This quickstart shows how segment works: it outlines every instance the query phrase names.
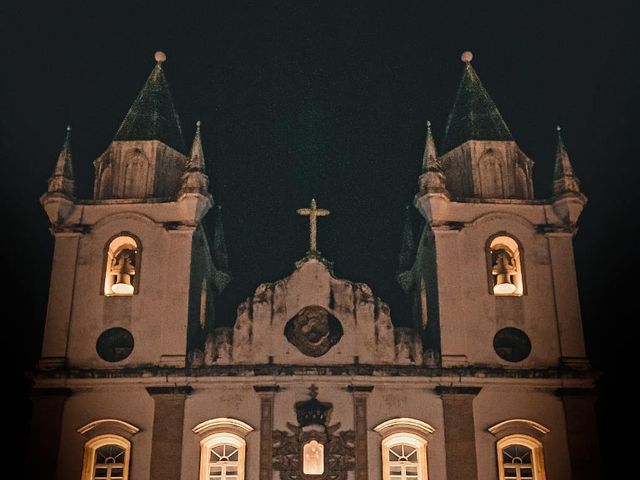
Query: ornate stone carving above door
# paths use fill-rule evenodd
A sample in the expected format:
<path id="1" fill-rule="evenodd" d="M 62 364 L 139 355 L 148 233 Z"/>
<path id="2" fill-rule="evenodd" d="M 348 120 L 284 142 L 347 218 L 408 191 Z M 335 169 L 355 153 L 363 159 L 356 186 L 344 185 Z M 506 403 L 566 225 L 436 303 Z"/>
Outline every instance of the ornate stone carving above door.
<path id="1" fill-rule="evenodd" d="M 332 407 L 331 403 L 317 401 L 317 388 L 312 385 L 310 389 L 310 399 L 303 402 L 297 402 L 295 406 L 299 426 L 287 422 L 288 431 L 273 430 L 273 469 L 280 472 L 279 480 L 347 480 L 348 472 L 355 470 L 355 432 L 351 430 L 338 432 L 341 424 L 328 425 Z"/>

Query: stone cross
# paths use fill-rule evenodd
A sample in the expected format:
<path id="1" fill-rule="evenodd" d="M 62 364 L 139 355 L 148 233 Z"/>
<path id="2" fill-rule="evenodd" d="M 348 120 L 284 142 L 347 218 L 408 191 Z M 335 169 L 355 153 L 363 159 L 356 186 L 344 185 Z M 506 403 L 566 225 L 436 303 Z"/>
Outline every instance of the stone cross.
<path id="1" fill-rule="evenodd" d="M 317 245 L 317 217 L 328 216 L 330 213 L 330 211 L 325 209 L 317 209 L 316 199 L 312 198 L 309 208 L 302 208 L 297 210 L 297 213 L 300 215 L 309 217 L 310 227 L 310 254 L 318 254 Z"/>

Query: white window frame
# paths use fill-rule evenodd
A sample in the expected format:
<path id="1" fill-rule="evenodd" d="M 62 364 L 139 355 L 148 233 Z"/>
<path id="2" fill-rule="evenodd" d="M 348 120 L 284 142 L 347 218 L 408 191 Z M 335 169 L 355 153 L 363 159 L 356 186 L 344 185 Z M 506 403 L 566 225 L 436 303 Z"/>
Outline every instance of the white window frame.
<path id="1" fill-rule="evenodd" d="M 224 443 L 235 446 L 238 450 L 238 480 L 245 480 L 246 462 L 246 435 L 255 430 L 251 426 L 244 422 L 234 418 L 220 417 L 206 420 L 195 426 L 191 431 L 200 436 L 200 461 L 199 480 L 209 480 L 210 450 L 216 446 Z"/>
<path id="2" fill-rule="evenodd" d="M 390 468 L 391 464 L 389 457 L 391 447 L 402 444 L 410 445 L 417 450 L 418 466 L 418 480 L 428 480 L 428 435 L 434 433 L 435 429 L 427 423 L 421 420 L 405 417 L 399 418 L 392 418 L 381 423 L 373 429 L 382 436 L 381 448 L 382 462 L 382 476 L 383 480 L 390 480 Z"/>
<path id="3" fill-rule="evenodd" d="M 497 441 L 497 454 L 499 474 L 499 479 L 504 480 L 505 476 L 504 471 L 503 450 L 508 447 L 515 445 L 523 445 L 531 450 L 533 477 L 534 480 L 546 480 L 546 476 L 544 464 L 544 459 L 543 444 L 538 440 L 525 434 L 512 434 Z"/>
<path id="4" fill-rule="evenodd" d="M 219 433 L 215 433 L 204 438 L 201 442 L 200 480 L 209 480 L 210 476 L 210 465 L 212 464 L 210 460 L 212 449 L 222 444 L 231 445 L 238 450 L 238 467 L 236 476 L 238 480 L 245 480 L 245 467 L 246 441 L 239 436 L 232 433 L 224 432 Z"/>
<path id="5" fill-rule="evenodd" d="M 428 480 L 427 455 L 427 441 L 419 436 L 412 433 L 404 432 L 392 434 L 382 440 L 382 454 L 383 476 L 383 480 L 391 480 L 390 469 L 394 463 L 389 458 L 392 446 L 407 445 L 415 449 L 417 454 L 417 469 L 418 475 L 417 480 Z"/>
<path id="6" fill-rule="evenodd" d="M 131 443 L 126 439 L 120 436 L 111 434 L 103 434 L 95 437 L 85 443 L 82 476 L 82 480 L 95 480 L 96 452 L 100 447 L 111 445 L 115 445 L 123 448 L 125 452 L 125 456 L 123 464 L 123 480 L 129 480 L 129 470 L 131 447 Z"/>

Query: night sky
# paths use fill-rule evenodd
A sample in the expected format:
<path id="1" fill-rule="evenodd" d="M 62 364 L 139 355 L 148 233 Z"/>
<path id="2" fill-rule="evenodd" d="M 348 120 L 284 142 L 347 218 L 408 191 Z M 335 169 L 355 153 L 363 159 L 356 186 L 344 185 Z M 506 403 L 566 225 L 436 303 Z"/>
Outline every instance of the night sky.
<path id="1" fill-rule="evenodd" d="M 68 122 L 71 126 L 78 197 L 91 197 L 94 161 L 106 148 L 154 65 L 153 52 L 163 49 L 169 57 L 164 66 L 188 145 L 192 140 L 196 121 L 200 119 L 212 194 L 223 210 L 233 281 L 221 298 L 220 322 L 231 325 L 236 306 L 260 283 L 286 277 L 307 249 L 308 222 L 295 214 L 296 208 L 307 206 L 312 194 L 332 215 L 319 220 L 319 248 L 335 265 L 336 276 L 369 284 L 377 295 L 390 304 L 395 324 L 408 323 L 403 297 L 395 281 L 403 213 L 415 194 L 427 119 L 432 121 L 437 143 L 441 138 L 462 72 L 461 51 L 474 51 L 473 65 L 523 151 L 534 160 L 536 198 L 549 197 L 555 147 L 555 126 L 559 123 L 575 169 L 589 200 L 574 244 L 589 358 L 605 375 L 600 383 L 601 438 L 605 445 L 632 405 L 623 382 L 633 381 L 631 365 L 637 316 L 629 299 L 637 297 L 635 275 L 638 186 L 640 95 L 640 49 L 636 21 L 640 14 L 638 2 L 575 3 L 561 2 L 450 2 L 443 8 L 426 1 L 412 3 L 268 1 L 189 4 L 172 3 L 172 8 L 134 6 L 132 2 L 44 2 L 0 7 L 1 38 L 0 121 L 5 288 L 16 303 L 16 315 L 4 314 L 5 340 L 11 346 L 4 356 L 21 387 L 15 390 L 19 405 L 26 405 L 25 381 L 18 380 L 37 360 L 45 314 L 53 241 L 38 200 L 53 169 Z"/>

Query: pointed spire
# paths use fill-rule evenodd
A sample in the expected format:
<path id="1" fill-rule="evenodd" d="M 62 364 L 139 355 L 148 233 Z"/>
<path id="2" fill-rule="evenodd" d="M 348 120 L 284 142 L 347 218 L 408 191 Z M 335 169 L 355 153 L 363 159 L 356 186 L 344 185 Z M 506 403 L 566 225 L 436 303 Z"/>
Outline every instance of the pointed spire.
<path id="1" fill-rule="evenodd" d="M 430 168 L 439 167 L 439 162 L 437 156 L 437 151 L 433 137 L 431 129 L 431 122 L 427 120 L 427 133 L 423 157 L 422 168 L 424 173 Z"/>
<path id="2" fill-rule="evenodd" d="M 452 110 L 449 115 L 442 149 L 445 153 L 469 140 L 498 140 L 507 141 L 514 140 L 498 109 L 482 84 L 477 74 L 471 64 L 473 57 L 472 53 L 467 51 L 463 53 L 461 58 L 465 66 Z"/>
<path id="3" fill-rule="evenodd" d="M 174 106 L 167 81 L 163 71 L 162 65 L 166 59 L 166 55 L 162 52 L 156 52 L 155 56 L 156 64 L 145 84 L 130 108 L 115 136 L 114 140 L 118 141 L 137 140 L 158 140 L 181 152 L 184 152 L 184 142 L 178 115 Z"/>
<path id="4" fill-rule="evenodd" d="M 190 170 L 205 172 L 205 160 L 202 143 L 201 136 L 201 122 L 199 119 L 196 123 L 196 131 L 192 145 L 191 150 L 190 158 L 187 167 Z"/>
<path id="5" fill-rule="evenodd" d="M 65 140 L 58 157 L 54 171 L 48 182 L 48 192 L 52 193 L 56 192 L 72 196 L 74 195 L 74 177 L 72 161 L 71 142 L 71 126 L 67 126 Z"/>
<path id="6" fill-rule="evenodd" d="M 210 195 L 208 191 L 209 181 L 205 171 L 205 160 L 202 143 L 201 134 L 201 121 L 197 121 L 196 126 L 196 131 L 192 145 L 190 157 L 185 167 L 184 173 L 182 177 L 182 184 L 180 194 L 189 193 L 199 193 L 206 196 Z"/>
<path id="7" fill-rule="evenodd" d="M 557 132 L 557 144 L 553 182 L 553 191 L 555 196 L 571 192 L 576 193 L 580 193 L 579 180 L 574 173 L 567 150 L 564 144 L 561 133 L 561 128 L 558 124 L 556 128 Z"/>
<path id="8" fill-rule="evenodd" d="M 222 206 L 219 204 L 216 210 L 216 215 L 214 231 L 213 246 L 212 244 L 213 251 L 214 263 L 217 268 L 225 271 L 228 270 L 229 265 L 227 248 L 225 238 L 222 215 Z"/>
<path id="9" fill-rule="evenodd" d="M 423 172 L 419 179 L 419 190 L 421 194 L 430 193 L 443 193 L 448 195 L 445 176 L 439 159 L 437 153 L 435 143 L 431 129 L 431 122 L 427 120 L 427 130 L 424 154 L 423 153 L 422 168 Z"/>
<path id="10" fill-rule="evenodd" d="M 416 248 L 413 229 L 411 222 L 411 214 L 410 207 L 408 204 L 405 208 L 405 212 L 399 260 L 399 272 L 404 272 L 412 269 L 415 258 Z"/>

